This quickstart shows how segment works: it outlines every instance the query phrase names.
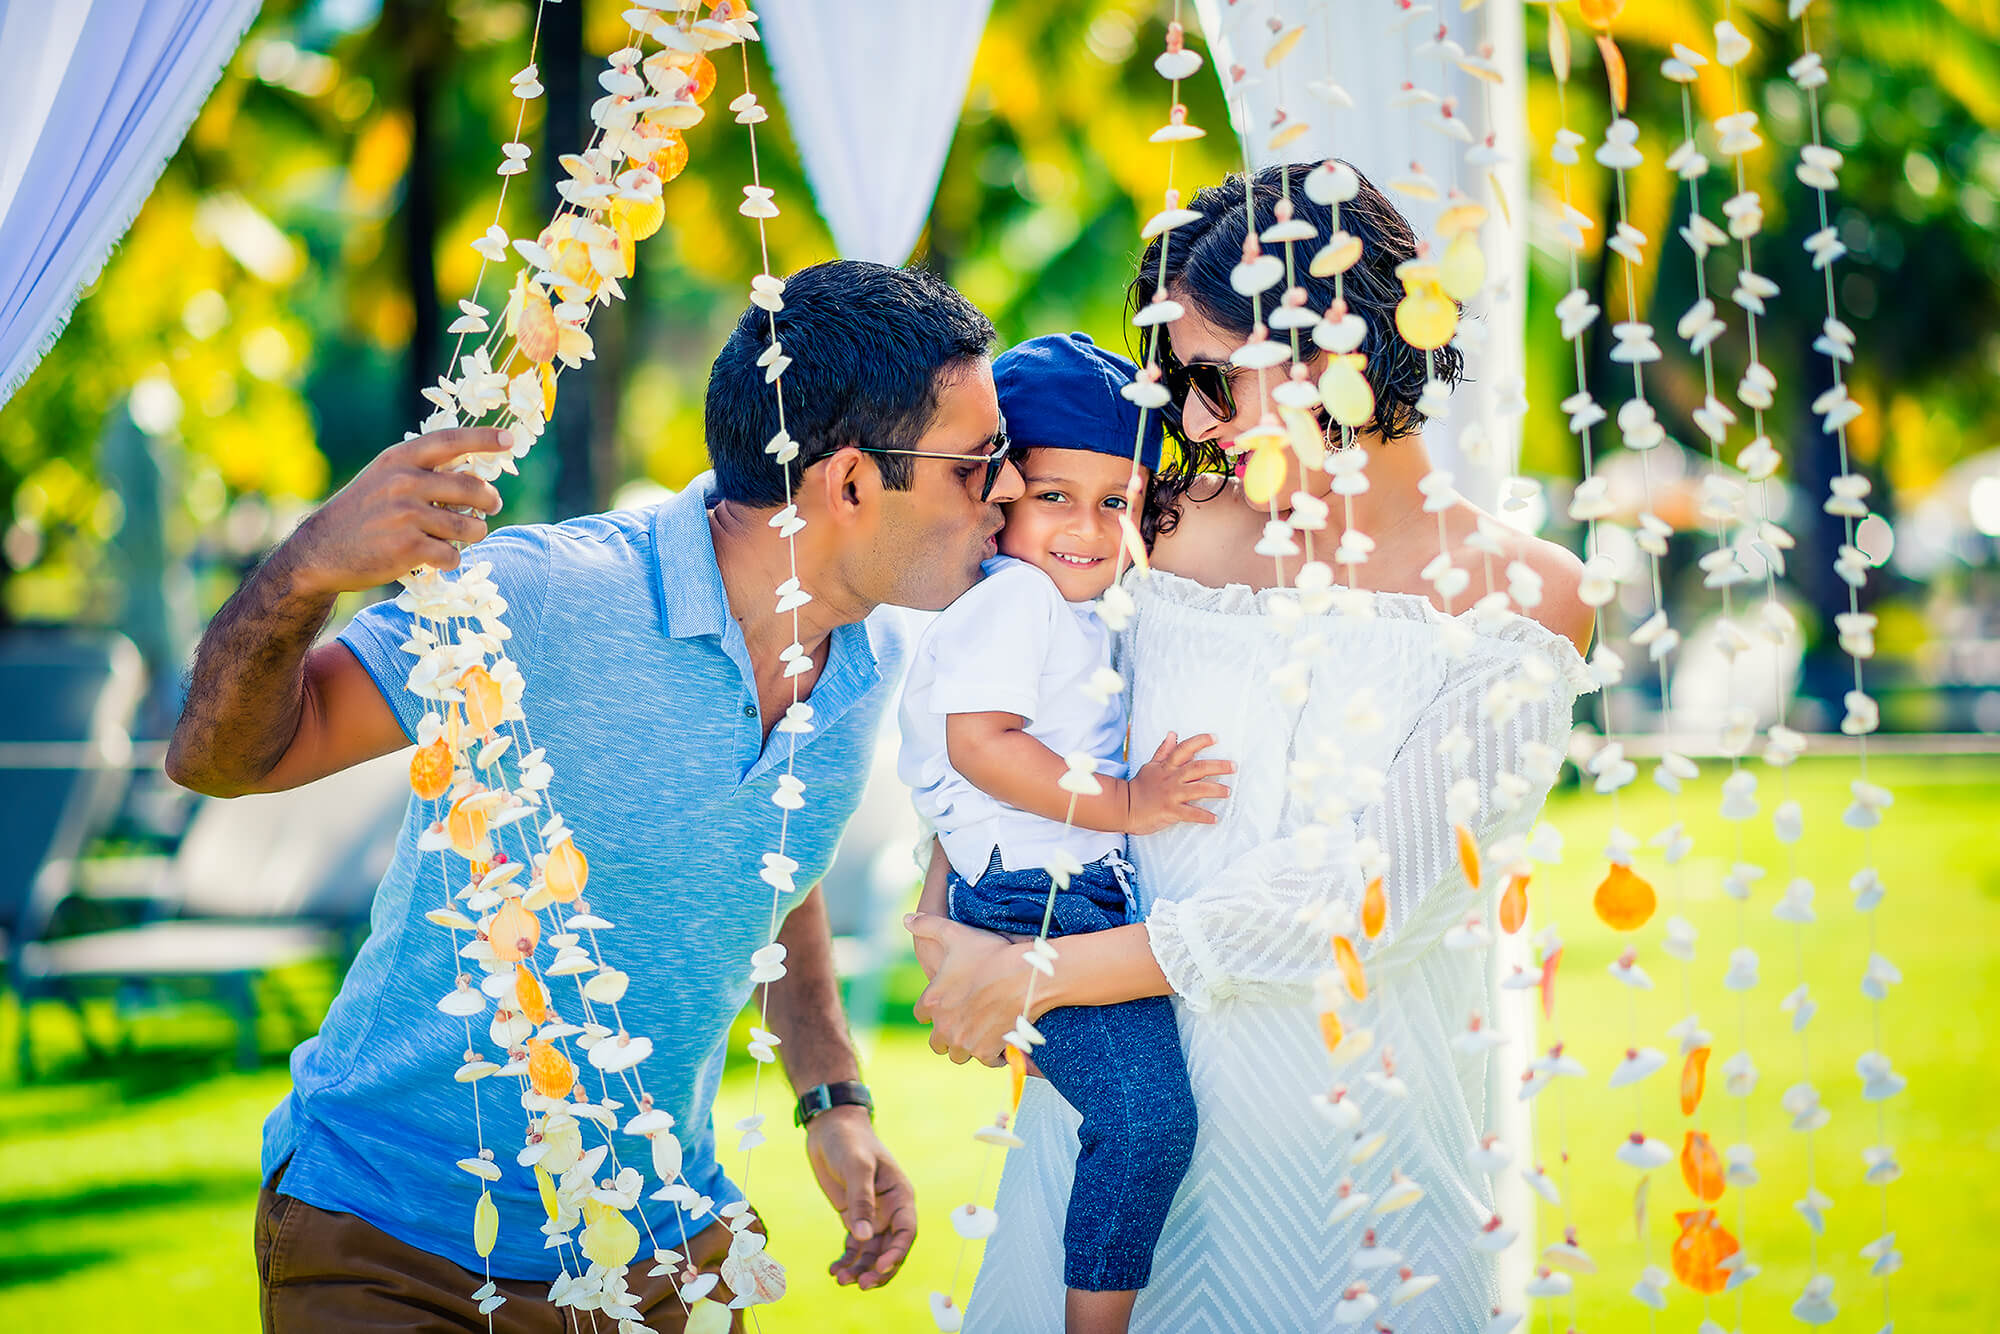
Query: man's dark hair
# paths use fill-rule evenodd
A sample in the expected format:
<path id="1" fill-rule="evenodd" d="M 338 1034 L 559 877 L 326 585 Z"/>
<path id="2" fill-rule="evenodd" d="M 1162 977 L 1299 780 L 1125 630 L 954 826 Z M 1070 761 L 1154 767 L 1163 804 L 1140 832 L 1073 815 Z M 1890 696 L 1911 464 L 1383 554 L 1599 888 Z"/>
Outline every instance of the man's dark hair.
<path id="1" fill-rule="evenodd" d="M 1252 301 L 1232 288 L 1229 274 L 1241 260 L 1246 227 L 1246 189 L 1259 233 L 1275 224 L 1277 203 L 1289 193 L 1294 217 L 1315 227 L 1317 240 L 1296 243 L 1296 278 L 1313 310 L 1324 312 L 1335 297 L 1334 278 L 1310 276 L 1306 261 L 1334 233 L 1333 208 L 1310 200 L 1303 186 L 1312 164 L 1267 167 L 1248 178 L 1238 173 L 1196 193 L 1188 207 L 1204 216 L 1150 241 L 1128 293 L 1128 305 L 1136 313 L 1162 285 L 1221 329 L 1247 339 L 1254 324 Z M 1376 405 L 1369 427 L 1387 441 L 1420 430 L 1423 420 L 1415 407 L 1426 380 L 1425 354 L 1406 343 L 1396 331 L 1394 310 L 1405 294 L 1396 267 L 1417 256 L 1417 238 L 1410 224 L 1380 190 L 1357 170 L 1358 195 L 1339 206 L 1339 227 L 1362 242 L 1361 259 L 1342 276 L 1346 307 L 1364 321 L 1368 330 L 1360 346 Z M 1176 432 L 1187 465 L 1199 470 L 1228 466 L 1213 442 L 1190 442 Z M 1463 370 L 1462 353 L 1449 343 L 1432 354 L 1433 373 L 1443 384 L 1456 384 Z M 1263 311 L 1268 317 L 1284 290 L 1280 285 L 1263 293 Z M 1162 242 L 1168 242 L 1163 284 L 1160 263 Z"/>
<path id="2" fill-rule="evenodd" d="M 814 265 L 787 277 L 775 327 L 790 366 L 783 373 L 784 427 L 801 449 L 789 468 L 793 488 L 803 468 L 848 444 L 891 449 L 914 448 L 933 420 L 942 382 L 988 352 L 996 335 L 990 321 L 947 282 L 920 269 L 898 269 L 871 262 L 840 260 Z M 754 304 L 746 310 L 712 365 L 705 403 L 705 435 L 720 497 L 750 507 L 773 507 L 785 502 L 786 480 L 766 447 L 780 429 L 777 391 L 757 362 L 770 345 L 771 315 Z M 915 460 L 906 456 L 871 454 L 887 488 L 906 491 L 913 481 Z"/>

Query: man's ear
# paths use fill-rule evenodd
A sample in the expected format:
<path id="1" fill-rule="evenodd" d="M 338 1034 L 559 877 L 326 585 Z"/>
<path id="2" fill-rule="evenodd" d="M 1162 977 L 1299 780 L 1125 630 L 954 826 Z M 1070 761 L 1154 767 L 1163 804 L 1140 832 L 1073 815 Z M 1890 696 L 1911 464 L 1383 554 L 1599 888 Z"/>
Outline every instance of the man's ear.
<path id="1" fill-rule="evenodd" d="M 878 469 L 854 446 L 844 446 L 826 458 L 819 471 L 818 500 L 825 513 L 836 520 L 854 518 L 871 503 L 881 488 Z"/>

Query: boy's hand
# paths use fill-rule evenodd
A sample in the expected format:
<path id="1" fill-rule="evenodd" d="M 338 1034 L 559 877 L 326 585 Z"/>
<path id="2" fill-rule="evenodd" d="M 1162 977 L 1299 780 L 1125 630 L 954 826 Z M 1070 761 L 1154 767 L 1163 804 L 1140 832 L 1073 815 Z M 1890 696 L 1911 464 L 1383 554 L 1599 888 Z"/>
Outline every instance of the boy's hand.
<path id="1" fill-rule="evenodd" d="M 1168 733 L 1151 759 L 1128 782 L 1129 814 L 1126 833 L 1147 835 L 1179 822 L 1214 824 L 1218 816 L 1194 804 L 1200 800 L 1226 798 L 1230 791 L 1225 785 L 1209 780 L 1218 775 L 1234 773 L 1234 763 L 1217 760 L 1196 760 L 1195 756 L 1215 743 L 1209 733 L 1181 742 L 1174 733 Z"/>

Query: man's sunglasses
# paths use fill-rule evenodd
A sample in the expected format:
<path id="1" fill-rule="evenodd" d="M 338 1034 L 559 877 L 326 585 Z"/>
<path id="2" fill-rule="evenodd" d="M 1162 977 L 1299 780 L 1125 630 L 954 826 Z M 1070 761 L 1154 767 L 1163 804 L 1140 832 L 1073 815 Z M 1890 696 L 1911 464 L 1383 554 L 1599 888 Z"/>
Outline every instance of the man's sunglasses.
<path id="1" fill-rule="evenodd" d="M 856 447 L 862 452 L 877 454 L 984 464 L 985 468 L 978 498 L 982 503 L 988 501 L 1011 449 L 1011 443 L 1003 418 L 994 437 L 994 446 L 990 452 L 979 454 L 966 454 L 861 446 Z"/>

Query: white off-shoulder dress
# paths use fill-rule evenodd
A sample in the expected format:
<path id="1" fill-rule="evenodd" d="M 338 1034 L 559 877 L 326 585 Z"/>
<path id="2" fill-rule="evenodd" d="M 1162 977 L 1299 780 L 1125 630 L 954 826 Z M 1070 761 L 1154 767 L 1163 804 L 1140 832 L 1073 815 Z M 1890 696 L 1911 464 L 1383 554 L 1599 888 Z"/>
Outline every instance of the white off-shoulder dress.
<path id="1" fill-rule="evenodd" d="M 1498 1262 L 1471 1242 L 1499 1206 L 1530 1234 L 1531 1213 L 1503 1198 L 1509 1188 L 1467 1161 L 1481 1135 L 1499 1132 L 1523 1165 L 1528 1148 L 1512 1081 L 1531 1052 L 1525 993 L 1504 992 L 1520 1013 L 1500 1010 L 1498 954 L 1521 945 L 1493 927 L 1498 874 L 1474 893 L 1460 868 L 1450 814 L 1466 819 L 1491 861 L 1516 858 L 1553 782 L 1588 673 L 1570 641 L 1509 611 L 1448 616 L 1417 595 L 1371 594 L 1299 614 L 1294 592 L 1210 587 L 1158 571 L 1130 583 L 1138 610 L 1120 639 L 1121 665 L 1132 686 L 1132 754 L 1149 757 L 1166 733 L 1215 735 L 1213 754 L 1239 766 L 1216 826 L 1185 824 L 1131 842 L 1151 946 L 1171 986 L 1201 1123 L 1191 1168 L 1173 1204 L 1131 1327 L 1140 1334 L 1328 1330 L 1358 1280 L 1382 1306 L 1375 1320 L 1446 1334 L 1480 1331 L 1502 1296 Z M 1063 1224 L 1078 1146 L 1076 1114 L 1044 1080 L 1029 1080 L 998 1194 L 999 1228 L 988 1242 L 963 1327 L 975 1334 L 1050 1334 L 1063 1328 Z M 1329 925 L 1358 913 L 1376 847 L 1387 856 L 1388 924 L 1372 944 L 1356 929 L 1369 990 L 1366 1002 L 1340 1001 L 1347 1032 L 1368 1031 L 1371 1049 L 1337 1067 L 1322 1041 L 1316 990 L 1330 981 Z M 1389 1306 L 1404 1267 L 1439 1281 L 1398 1310 Z M 1499 1049 L 1455 1042 L 1475 1016 L 1508 1039 Z M 1413 1206 L 1372 1212 L 1405 1178 L 1423 1193 Z M 1495 945 L 1467 947 L 1466 918 L 1477 913 Z M 1313 1103 L 1339 1085 L 1354 1119 Z M 1334 1223 L 1337 1202 L 1359 1191 L 1372 1201 Z M 1469 779 L 1482 797 L 1468 815 Z"/>

